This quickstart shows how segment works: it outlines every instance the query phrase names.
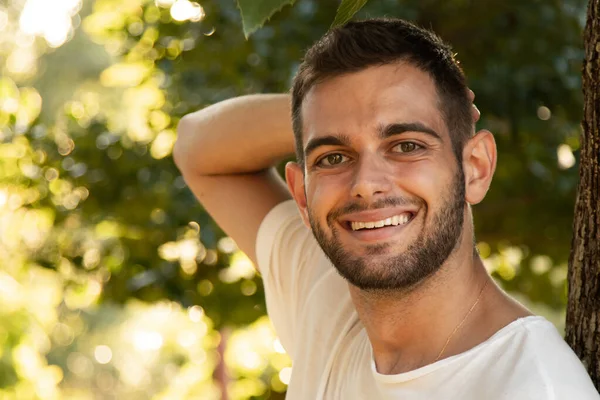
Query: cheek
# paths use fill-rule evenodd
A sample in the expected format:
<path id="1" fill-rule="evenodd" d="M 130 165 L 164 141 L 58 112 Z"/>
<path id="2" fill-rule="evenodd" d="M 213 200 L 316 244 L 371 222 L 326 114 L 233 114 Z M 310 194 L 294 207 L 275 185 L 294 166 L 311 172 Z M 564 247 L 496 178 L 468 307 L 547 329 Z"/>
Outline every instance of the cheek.
<path id="1" fill-rule="evenodd" d="M 348 187 L 344 177 L 331 175 L 312 178 L 306 182 L 306 187 L 307 203 L 314 217 L 320 220 L 325 220 L 328 213 L 332 211 L 338 204 L 348 198 Z"/>
<path id="2" fill-rule="evenodd" d="M 397 168 L 396 175 L 396 185 L 409 195 L 415 196 L 423 200 L 426 204 L 428 208 L 434 208 L 439 204 L 453 179 L 454 169 L 446 165 L 436 163 L 431 160 L 423 160 L 414 163 L 402 165 Z"/>

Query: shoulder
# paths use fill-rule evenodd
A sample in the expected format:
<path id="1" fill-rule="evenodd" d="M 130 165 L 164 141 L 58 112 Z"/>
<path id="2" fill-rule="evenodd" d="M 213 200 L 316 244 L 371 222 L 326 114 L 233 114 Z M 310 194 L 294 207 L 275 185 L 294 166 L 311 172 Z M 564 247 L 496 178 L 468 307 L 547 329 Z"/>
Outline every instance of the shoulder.
<path id="1" fill-rule="evenodd" d="M 507 381 L 508 390 L 514 394 L 510 399 L 537 400 L 547 399 L 560 400 L 574 399 L 589 400 L 600 400 L 598 393 L 595 389 L 588 374 L 583 365 L 572 350 L 566 343 L 552 323 L 542 317 L 536 316 L 521 319 L 514 322 L 510 348 L 507 355 L 511 361 L 504 366 L 509 367 L 510 377 Z"/>
<path id="2" fill-rule="evenodd" d="M 326 296 L 347 293 L 347 286 L 345 282 L 337 273 L 329 260 L 323 252 L 316 240 L 311 229 L 305 226 L 294 200 L 288 200 L 277 205 L 266 216 L 260 226 L 257 237 L 256 249 L 258 268 L 266 282 L 282 287 L 288 286 L 288 293 L 295 292 L 304 304 L 317 292 L 324 291 Z"/>
<path id="3" fill-rule="evenodd" d="M 258 230 L 256 249 L 258 267 L 263 279 L 268 314 L 286 350 L 296 363 L 304 348 L 313 353 L 324 355 L 337 339 L 339 335 L 343 335 L 345 327 L 355 314 L 345 281 L 340 277 L 317 243 L 310 228 L 305 226 L 294 201 L 290 200 L 276 205 L 264 218 Z"/>
<path id="4" fill-rule="evenodd" d="M 280 203 L 273 207 L 266 215 L 263 219 L 258 229 L 256 243 L 256 251 L 258 268 L 262 275 L 268 274 L 269 268 L 273 262 L 280 261 L 280 259 L 286 259 L 291 262 L 290 256 L 300 248 L 307 245 L 311 238 L 310 230 L 305 227 L 302 221 L 294 201 L 288 200 Z"/>

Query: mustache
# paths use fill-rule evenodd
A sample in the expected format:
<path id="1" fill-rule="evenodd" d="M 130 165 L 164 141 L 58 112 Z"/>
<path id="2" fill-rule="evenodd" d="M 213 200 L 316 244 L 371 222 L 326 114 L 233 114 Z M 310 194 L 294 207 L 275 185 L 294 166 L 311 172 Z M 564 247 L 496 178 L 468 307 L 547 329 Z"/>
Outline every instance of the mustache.
<path id="1" fill-rule="evenodd" d="M 393 198 L 389 197 L 385 198 L 379 199 L 371 204 L 370 205 L 359 201 L 354 201 L 347 204 L 330 212 L 327 217 L 327 221 L 330 222 L 337 219 L 341 216 L 346 214 L 381 209 L 390 207 L 414 205 L 415 206 L 422 206 L 425 202 L 420 199 L 416 199 L 400 197 L 395 197 Z"/>

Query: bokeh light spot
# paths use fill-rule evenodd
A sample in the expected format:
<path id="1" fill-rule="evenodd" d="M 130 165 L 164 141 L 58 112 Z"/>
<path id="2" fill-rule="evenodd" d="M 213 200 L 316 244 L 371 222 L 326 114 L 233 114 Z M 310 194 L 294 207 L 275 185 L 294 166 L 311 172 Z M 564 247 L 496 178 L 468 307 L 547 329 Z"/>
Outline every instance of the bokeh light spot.
<path id="1" fill-rule="evenodd" d="M 576 160 L 571 148 L 568 144 L 561 144 L 557 149 L 558 165 L 560 169 L 568 169 L 574 166 L 576 162 Z"/>
<path id="2" fill-rule="evenodd" d="M 186 0 L 176 0 L 171 7 L 170 12 L 172 18 L 177 21 L 183 21 L 190 20 L 195 22 L 203 19 L 205 15 L 204 10 L 200 4 Z"/>
<path id="3" fill-rule="evenodd" d="M 100 345 L 95 347 L 94 353 L 94 357 L 98 363 L 103 364 L 107 364 L 111 361 L 112 357 L 112 352 L 111 348 L 105 345 Z"/>
<path id="4" fill-rule="evenodd" d="M 204 315 L 204 311 L 201 306 L 195 305 L 188 309 L 188 316 L 191 321 L 196 323 L 201 321 Z"/>
<path id="5" fill-rule="evenodd" d="M 550 119 L 551 117 L 551 112 L 549 108 L 544 106 L 540 106 L 537 110 L 537 114 L 538 118 L 545 121 Z"/>
<path id="6" fill-rule="evenodd" d="M 284 367 L 279 373 L 279 379 L 280 379 L 282 383 L 287 384 L 285 385 L 289 384 L 291 378 L 292 368 L 290 367 Z"/>

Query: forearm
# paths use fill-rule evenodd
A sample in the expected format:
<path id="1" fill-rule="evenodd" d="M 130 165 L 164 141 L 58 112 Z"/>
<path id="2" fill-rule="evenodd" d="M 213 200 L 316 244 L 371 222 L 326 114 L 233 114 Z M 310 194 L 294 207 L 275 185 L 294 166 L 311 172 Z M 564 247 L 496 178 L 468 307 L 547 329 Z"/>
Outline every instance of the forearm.
<path id="1" fill-rule="evenodd" d="M 281 94 L 253 95 L 229 99 L 183 117 L 178 126 L 178 136 L 174 151 L 174 159 L 181 172 L 209 175 L 248 173 L 260 171 L 274 166 L 278 161 L 294 153 L 294 140 L 291 123 L 290 101 L 289 95 Z"/>

